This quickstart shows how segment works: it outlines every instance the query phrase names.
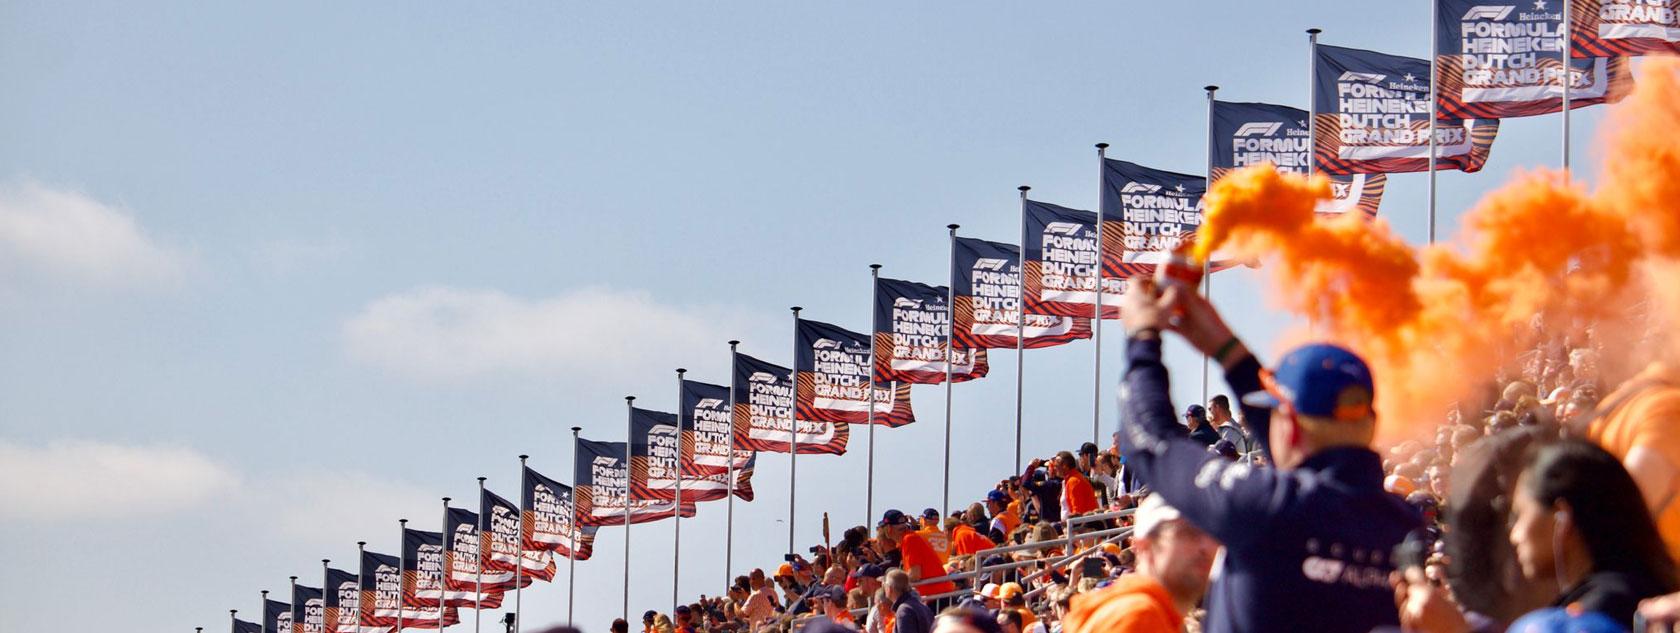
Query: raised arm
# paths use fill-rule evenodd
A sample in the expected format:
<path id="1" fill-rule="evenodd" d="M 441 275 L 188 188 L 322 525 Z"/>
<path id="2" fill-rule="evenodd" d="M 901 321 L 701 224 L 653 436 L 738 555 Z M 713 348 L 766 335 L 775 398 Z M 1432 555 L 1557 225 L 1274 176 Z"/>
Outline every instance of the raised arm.
<path id="1" fill-rule="evenodd" d="M 1188 431 L 1177 422 L 1170 396 L 1170 380 L 1161 356 L 1161 331 L 1169 326 L 1168 315 L 1179 315 L 1171 327 L 1185 335 L 1192 345 L 1204 350 L 1199 342 L 1221 336 L 1213 327 L 1194 329 L 1208 315 L 1194 318 L 1178 307 L 1187 293 L 1172 287 L 1159 295 L 1147 280 L 1133 280 L 1121 311 L 1128 335 L 1128 365 L 1122 381 L 1120 445 L 1141 479 L 1202 529 L 1228 544 L 1259 536 L 1272 507 L 1281 502 L 1289 487 L 1273 469 L 1255 469 L 1247 464 L 1228 462 L 1188 437 Z M 1226 357 L 1252 358 L 1243 350 L 1226 351 Z M 1228 340 L 1229 330 L 1218 324 Z"/>

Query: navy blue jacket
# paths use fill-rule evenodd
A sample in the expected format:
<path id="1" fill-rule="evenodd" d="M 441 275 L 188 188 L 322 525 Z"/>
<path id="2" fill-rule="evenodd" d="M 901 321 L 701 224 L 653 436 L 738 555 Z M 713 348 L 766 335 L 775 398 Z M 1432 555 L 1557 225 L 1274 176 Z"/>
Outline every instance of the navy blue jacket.
<path id="1" fill-rule="evenodd" d="M 1060 499 L 1062 479 L 1046 475 L 1042 483 L 1034 483 L 1032 475 L 1036 469 L 1029 466 L 1022 474 L 1020 478 L 1022 487 L 1035 499 L 1041 521 L 1053 523 L 1061 523 Z"/>
<path id="2" fill-rule="evenodd" d="M 933 627 L 933 613 L 924 603 L 917 592 L 911 590 L 900 597 L 894 605 L 894 627 L 892 633 L 929 633 Z"/>
<path id="3" fill-rule="evenodd" d="M 1121 449 L 1144 482 L 1192 522 L 1225 545 L 1223 561 L 1207 599 L 1208 617 L 1205 630 L 1211 633 L 1268 631 L 1365 633 L 1378 626 L 1399 624 L 1389 580 L 1392 549 L 1413 529 L 1421 525 L 1421 516 L 1400 498 L 1383 491 L 1381 457 L 1367 448 L 1343 447 L 1322 450 L 1287 471 L 1225 460 L 1189 437 L 1176 418 L 1159 338 L 1128 341 L 1129 364 L 1122 384 Z M 1260 390 L 1258 361 L 1248 356 L 1226 372 L 1226 380 L 1238 397 Z M 1268 409 L 1243 406 L 1254 435 L 1271 464 Z"/>

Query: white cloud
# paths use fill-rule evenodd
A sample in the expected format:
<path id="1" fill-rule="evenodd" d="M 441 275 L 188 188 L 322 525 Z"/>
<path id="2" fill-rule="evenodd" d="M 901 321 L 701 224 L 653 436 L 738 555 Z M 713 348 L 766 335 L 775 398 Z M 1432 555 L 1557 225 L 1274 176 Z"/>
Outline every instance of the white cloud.
<path id="1" fill-rule="evenodd" d="M 660 303 L 644 292 L 588 287 L 543 300 L 514 297 L 499 291 L 430 287 L 386 296 L 372 301 L 342 326 L 348 353 L 357 360 L 412 377 L 436 380 L 458 379 L 510 372 L 609 380 L 652 370 L 669 371 L 677 361 L 706 353 L 723 354 L 726 340 L 774 326 L 767 318 L 738 309 L 715 306 L 683 307 Z"/>
<path id="2" fill-rule="evenodd" d="M 53 189 L 31 180 L 15 180 L 0 184 L 0 268 L 29 268 L 54 278 L 117 287 L 144 286 L 177 282 L 186 268 L 187 257 L 149 238 L 132 214 L 75 191 Z"/>
<path id="3" fill-rule="evenodd" d="M 60 440 L 41 446 L 29 446 L 0 439 L 0 518 L 46 520 L 106 519 L 167 514 L 199 505 L 238 488 L 239 478 L 233 471 L 190 448 L 170 446 L 131 446 L 92 441 Z"/>

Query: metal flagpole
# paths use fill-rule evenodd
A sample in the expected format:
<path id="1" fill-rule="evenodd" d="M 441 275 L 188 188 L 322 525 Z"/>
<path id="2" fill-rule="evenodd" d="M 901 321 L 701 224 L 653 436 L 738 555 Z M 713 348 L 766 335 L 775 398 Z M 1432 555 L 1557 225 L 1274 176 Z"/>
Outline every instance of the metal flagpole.
<path id="1" fill-rule="evenodd" d="M 1316 132 L 1316 108 L 1317 86 L 1315 74 L 1317 37 L 1323 30 L 1316 28 L 1310 28 L 1306 30 L 1309 42 L 1309 90 L 1308 111 L 1309 115 L 1307 121 L 1309 129 L 1309 154 L 1306 169 L 1309 176 L 1316 172 L 1316 149 L 1317 145 Z"/>
<path id="2" fill-rule="evenodd" d="M 1092 435 L 1092 443 L 1096 442 L 1099 435 L 1100 423 L 1101 375 L 1102 328 L 1103 288 L 1103 229 L 1106 204 L 1102 189 L 1103 169 L 1105 165 L 1107 143 L 1097 143 L 1099 162 L 1099 200 L 1097 218 L 1097 249 L 1094 275 L 1096 280 L 1095 299 L 1092 321 L 1094 348 Z"/>
<path id="3" fill-rule="evenodd" d="M 1437 137 L 1439 109 L 1438 93 L 1439 25 L 1438 18 L 1439 0 L 1431 0 L 1431 15 L 1430 74 L 1428 134 L 1428 205 L 1427 242 L 1433 244 L 1436 238 L 1437 208 L 1438 141 Z M 1567 5 L 1571 0 L 1563 0 Z"/>
<path id="4" fill-rule="evenodd" d="M 954 273 L 956 231 L 960 225 L 952 223 L 947 225 L 949 235 L 951 252 L 950 257 L 952 272 L 948 273 L 947 286 L 947 303 L 945 349 L 945 414 L 944 457 L 941 517 L 949 516 L 949 498 L 953 387 L 955 354 L 954 349 L 954 280 L 949 277 Z"/>
<path id="5" fill-rule="evenodd" d="M 682 466 L 683 462 L 682 455 L 683 437 L 682 422 L 682 399 L 684 380 L 686 369 L 680 367 L 676 370 L 678 381 L 677 455 L 675 460 L 676 476 L 676 484 L 675 501 L 676 513 L 674 526 L 672 608 L 672 617 L 675 617 L 679 592 L 680 574 L 680 533 L 682 497 Z"/>
<path id="6" fill-rule="evenodd" d="M 234 631 L 234 633 L 237 633 L 236 627 L 237 613 L 237 609 L 229 609 L 230 617 L 230 631 Z M 359 586 L 358 589 L 359 592 Z"/>
<path id="7" fill-rule="evenodd" d="M 397 602 L 398 608 L 395 630 L 399 633 L 404 629 L 405 605 L 403 585 L 404 577 L 403 547 L 405 543 L 407 518 L 399 519 L 400 531 L 398 554 L 399 565 L 397 579 Z"/>
<path id="8" fill-rule="evenodd" d="M 296 614 L 298 613 L 300 605 L 297 604 L 297 596 L 296 592 L 297 582 L 297 576 L 294 575 L 289 577 L 291 585 L 291 594 L 289 600 L 293 616 L 293 627 L 295 631 L 298 628 Z"/>
<path id="9" fill-rule="evenodd" d="M 737 350 L 740 341 L 731 339 L 728 343 L 730 350 L 730 373 L 731 377 L 728 401 L 730 426 L 728 458 L 728 487 L 729 493 L 726 497 L 726 558 L 725 563 L 726 589 L 733 580 L 732 571 L 733 501 L 735 497 L 735 450 L 736 440 L 735 417 L 736 413 L 735 398 L 736 388 L 735 369 Z"/>
<path id="10" fill-rule="evenodd" d="M 871 320 L 872 326 L 870 331 L 869 366 L 866 378 L 869 390 L 868 431 L 868 445 L 866 465 L 866 516 L 863 525 L 868 526 L 873 516 L 873 484 L 875 423 L 874 419 L 876 403 L 875 366 L 876 361 L 875 346 L 875 338 L 880 326 L 876 319 L 876 306 L 879 300 L 878 289 L 879 271 L 882 264 L 870 264 L 871 274 Z M 896 383 L 893 384 L 896 392 Z"/>
<path id="11" fill-rule="evenodd" d="M 484 559 L 483 543 L 485 516 L 480 512 L 475 530 L 478 540 L 478 545 L 475 549 L 476 553 L 475 564 L 475 616 L 474 627 L 475 633 L 479 633 L 482 608 L 482 582 Z M 486 477 L 480 475 L 477 479 L 480 490 L 480 500 L 484 497 Z"/>
<path id="12" fill-rule="evenodd" d="M 1208 107 L 1208 137 L 1206 175 L 1204 194 L 1205 199 L 1206 191 L 1211 190 L 1214 181 L 1213 170 L 1213 163 L 1215 159 L 1215 146 L 1213 114 L 1217 85 L 1208 85 L 1204 87 L 1206 92 Z M 1210 357 L 1204 354 L 1202 368 L 1202 375 L 1201 402 L 1205 405 L 1208 400 L 1210 364 Z M 1204 298 L 1211 303 L 1212 273 L 1211 262 L 1203 261 L 1203 292 Z M 1209 260 L 1213 259 L 1210 252 Z M 1204 205 L 1204 214 L 1206 209 Z"/>
<path id="13" fill-rule="evenodd" d="M 261 608 L 259 611 L 260 627 L 263 633 L 275 633 L 268 631 L 267 605 L 269 590 L 260 590 L 262 597 Z"/>
<path id="14" fill-rule="evenodd" d="M 363 567 L 362 563 L 365 557 L 365 541 L 357 541 L 358 550 L 357 565 L 356 595 L 357 597 L 356 620 L 358 631 L 362 625 L 362 615 L 364 608 L 372 610 L 374 605 L 368 605 L 364 606 L 363 601 L 364 596 L 362 591 L 363 583 L 362 571 Z M 373 595 L 377 596 L 377 585 Z M 375 604 L 377 599 L 375 596 Z"/>
<path id="15" fill-rule="evenodd" d="M 1026 273 L 1026 250 L 1027 242 L 1025 212 L 1025 207 L 1030 186 L 1022 185 L 1018 187 L 1022 209 L 1022 214 L 1017 275 L 1017 315 L 1016 346 L 1017 370 L 1015 402 L 1015 446 L 1013 466 L 1009 473 L 1020 473 L 1022 468 L 1021 464 L 1023 429 L 1024 370 L 1025 309 L 1024 292 Z"/>
<path id="16" fill-rule="evenodd" d="M 524 534 L 522 513 L 524 508 L 520 507 L 519 528 L 516 540 L 515 557 L 516 576 L 515 581 L 516 596 L 514 618 L 514 632 L 518 633 L 522 626 L 522 583 L 525 549 L 523 545 Z M 518 456 L 521 465 L 520 478 L 523 486 L 523 472 L 529 456 L 525 453 Z"/>
<path id="17" fill-rule="evenodd" d="M 329 569 L 330 559 L 322 559 L 323 571 L 322 596 L 323 604 L 322 603 L 323 621 L 323 628 L 325 625 L 325 615 L 326 593 L 329 591 L 337 591 L 331 587 L 329 575 Z M 334 628 L 337 628 L 335 622 Z"/>
<path id="18" fill-rule="evenodd" d="M 795 528 L 796 470 L 797 456 L 799 445 L 797 423 L 797 384 L 798 332 L 799 314 L 802 308 L 794 305 L 791 309 L 794 322 L 794 355 L 790 375 L 794 398 L 789 410 L 790 434 L 790 485 L 788 531 L 788 555 L 795 555 Z"/>
<path id="19" fill-rule="evenodd" d="M 1567 180 L 1570 166 L 1570 131 L 1572 76 L 1571 60 L 1572 56 L 1572 13 L 1570 0 L 1563 0 L 1562 5 L 1562 45 L 1559 49 L 1563 64 L 1560 79 L 1562 85 L 1561 102 L 1562 128 L 1562 165 Z"/>
<path id="20" fill-rule="evenodd" d="M 622 618 L 628 623 L 629 580 L 630 576 L 630 539 L 631 517 L 631 499 L 632 495 L 631 486 L 631 467 L 633 436 L 632 408 L 636 396 L 626 396 L 627 412 L 627 436 L 624 463 L 625 476 L 624 480 L 623 501 L 624 507 L 623 516 L 625 532 L 624 551 L 624 562 Z"/>
<path id="21" fill-rule="evenodd" d="M 446 605 L 450 572 L 450 545 L 452 535 L 448 528 L 449 522 L 448 517 L 451 498 L 445 495 L 442 499 L 443 509 L 442 520 L 440 524 L 440 559 L 442 563 L 439 578 L 439 629 L 443 628 L 442 619 L 442 612 Z"/>
<path id="22" fill-rule="evenodd" d="M 571 429 L 574 438 L 573 465 L 574 480 L 572 488 L 570 530 L 569 539 L 572 545 L 570 554 L 568 558 L 568 603 L 567 626 L 572 627 L 575 598 L 575 565 L 579 547 L 578 541 L 582 534 L 578 525 L 577 514 L 577 483 L 575 479 L 577 470 L 578 441 L 581 427 L 574 425 Z"/>

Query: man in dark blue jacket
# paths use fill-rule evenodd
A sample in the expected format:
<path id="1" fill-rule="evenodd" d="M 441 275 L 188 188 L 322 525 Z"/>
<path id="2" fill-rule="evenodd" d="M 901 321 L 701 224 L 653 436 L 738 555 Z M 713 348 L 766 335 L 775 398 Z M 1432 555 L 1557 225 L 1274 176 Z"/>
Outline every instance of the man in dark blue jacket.
<path id="1" fill-rule="evenodd" d="M 1377 626 L 1399 624 L 1388 577 L 1394 568 L 1390 552 L 1421 520 L 1414 509 L 1382 489 L 1381 457 L 1369 448 L 1375 425 L 1373 380 L 1365 363 L 1350 351 L 1331 345 L 1307 345 L 1286 355 L 1273 372 L 1267 372 L 1230 331 L 1213 307 L 1191 290 L 1176 285 L 1160 292 L 1146 279 L 1136 279 L 1128 290 L 1121 312 L 1128 336 L 1128 366 L 1122 384 L 1121 448 L 1141 479 L 1190 521 L 1222 542 L 1226 548 L 1217 581 L 1209 592 L 1206 632 L 1263 631 L 1366 632 Z M 1175 417 L 1161 352 L 1162 332 L 1169 329 L 1182 335 L 1191 345 L 1221 365 L 1273 470 L 1225 460 L 1190 438 Z"/>

